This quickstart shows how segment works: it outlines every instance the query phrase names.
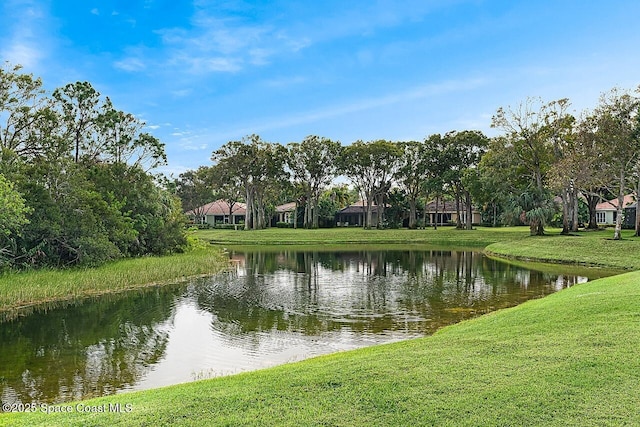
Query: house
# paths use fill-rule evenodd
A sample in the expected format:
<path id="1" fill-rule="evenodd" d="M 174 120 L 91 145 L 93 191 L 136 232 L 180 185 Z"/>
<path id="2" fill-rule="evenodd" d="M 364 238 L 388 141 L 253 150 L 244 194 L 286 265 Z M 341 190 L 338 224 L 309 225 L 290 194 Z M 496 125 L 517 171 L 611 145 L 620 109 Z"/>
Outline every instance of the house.
<path id="1" fill-rule="evenodd" d="M 614 225 L 616 221 L 617 217 L 617 213 L 618 199 L 614 197 L 614 199 L 597 204 L 595 209 L 596 213 L 596 220 L 597 224 L 602 225 Z M 634 194 L 628 194 L 624 196 L 623 203 L 623 208 L 629 207 L 635 203 L 635 198 Z"/>
<path id="2" fill-rule="evenodd" d="M 456 222 L 458 216 L 455 201 L 445 200 L 438 199 L 436 207 L 436 200 L 428 202 L 425 207 L 426 213 L 426 225 L 433 224 L 443 225 Z M 479 224 L 481 221 L 481 213 L 475 209 L 472 209 L 472 224 Z M 460 206 L 461 223 L 466 223 L 466 217 L 467 213 L 465 204 L 461 201 Z M 437 211 L 437 218 L 436 215 L 436 209 Z"/>
<path id="3" fill-rule="evenodd" d="M 335 216 L 337 226 L 364 226 L 366 211 L 366 203 L 363 199 L 337 212 Z M 374 204 L 372 207 L 372 227 L 377 223 L 378 213 L 378 207 Z"/>
<path id="4" fill-rule="evenodd" d="M 295 219 L 295 212 L 297 208 L 297 202 L 291 202 L 282 205 L 276 206 L 274 214 L 272 218 L 271 225 L 275 226 L 279 223 L 293 224 Z"/>
<path id="5" fill-rule="evenodd" d="M 185 213 L 193 223 L 202 224 L 206 223 L 212 226 L 224 224 L 239 224 L 244 223 L 246 212 L 246 204 L 239 202 L 234 203 L 231 207 L 227 201 L 223 200 L 217 200 L 207 204 L 186 212 Z"/>

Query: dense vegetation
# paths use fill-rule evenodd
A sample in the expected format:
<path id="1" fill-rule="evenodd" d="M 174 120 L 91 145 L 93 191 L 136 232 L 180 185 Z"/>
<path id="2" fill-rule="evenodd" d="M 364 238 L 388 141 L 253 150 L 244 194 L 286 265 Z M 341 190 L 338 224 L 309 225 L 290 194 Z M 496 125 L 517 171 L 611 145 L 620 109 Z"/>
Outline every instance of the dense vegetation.
<path id="1" fill-rule="evenodd" d="M 350 181 L 364 204 L 366 228 L 416 227 L 427 222 L 424 206 L 430 200 L 455 199 L 457 228 L 472 228 L 471 207 L 481 208 L 484 224 L 529 224 L 531 234 L 544 234 L 544 226 L 551 224 L 561 226 L 564 233 L 576 232 L 581 223 L 592 229 L 597 229 L 595 206 L 602 200 L 618 198 L 614 239 L 620 239 L 624 213 L 623 196 L 628 193 L 638 194 L 640 183 L 640 97 L 631 92 L 614 89 L 602 96 L 596 109 L 576 116 L 569 112 L 570 104 L 567 98 L 547 103 L 531 98 L 513 108 L 499 108 L 490 123 L 502 133 L 491 140 L 478 131 L 465 130 L 429 135 L 422 141 L 358 141 L 346 146 L 323 137 L 309 136 L 299 143 L 282 144 L 266 142 L 256 135 L 228 143 L 213 153 L 214 166 L 187 172 L 176 181 L 178 193 L 187 209 L 195 209 L 217 198 L 233 203 L 243 201 L 247 203 L 246 229 L 260 229 L 267 225 L 265 219 L 274 205 L 295 201 L 300 211 L 294 223 L 309 228 L 318 228 L 322 217 L 333 217 L 320 202 L 337 200 L 336 194 L 346 194 L 344 187 L 330 187 L 333 179 L 341 175 Z M 640 233 L 640 210 L 628 222 Z M 374 205 L 378 211 L 374 221 L 372 210 Z M 353 201 L 353 197 L 346 197 L 341 202 Z M 338 202 L 333 207 L 345 207 Z"/>
<path id="2" fill-rule="evenodd" d="M 184 219 L 179 199 L 163 189 L 148 171 L 166 162 L 163 144 L 154 137 L 141 131 L 145 124 L 132 115 L 116 109 L 109 98 L 104 98 L 87 82 L 72 83 L 46 94 L 39 79 L 21 72 L 19 67 L 0 67 L 0 269 L 49 266 L 94 265 L 118 258 L 148 254 L 163 254 L 181 250 L 185 243 Z"/>

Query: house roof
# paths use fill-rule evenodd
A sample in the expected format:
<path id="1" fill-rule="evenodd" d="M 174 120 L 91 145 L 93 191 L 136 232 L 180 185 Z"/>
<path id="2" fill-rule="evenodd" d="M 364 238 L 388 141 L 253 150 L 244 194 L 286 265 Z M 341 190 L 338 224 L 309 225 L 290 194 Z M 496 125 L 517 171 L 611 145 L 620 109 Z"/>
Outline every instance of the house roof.
<path id="1" fill-rule="evenodd" d="M 618 199 L 614 197 L 614 199 L 597 204 L 595 210 L 598 211 L 616 211 L 618 206 Z M 635 194 L 628 194 L 624 196 L 623 203 L 623 208 L 628 207 L 636 202 Z"/>
<path id="2" fill-rule="evenodd" d="M 366 202 L 364 200 L 360 200 L 355 203 L 351 205 L 344 208 L 338 212 L 339 214 L 362 213 L 365 211 L 366 206 Z M 372 204 L 372 212 L 377 212 L 377 206 L 374 202 L 374 204 Z"/>
<path id="3" fill-rule="evenodd" d="M 290 202 L 285 204 L 277 206 L 275 208 L 276 213 L 293 212 L 296 208 L 296 202 Z"/>
<path id="4" fill-rule="evenodd" d="M 220 216 L 229 215 L 229 202 L 222 200 L 217 200 L 207 204 L 195 209 L 186 212 L 187 215 L 207 215 Z M 232 215 L 246 215 L 246 207 L 245 203 L 237 202 L 233 206 L 232 211 Z"/>

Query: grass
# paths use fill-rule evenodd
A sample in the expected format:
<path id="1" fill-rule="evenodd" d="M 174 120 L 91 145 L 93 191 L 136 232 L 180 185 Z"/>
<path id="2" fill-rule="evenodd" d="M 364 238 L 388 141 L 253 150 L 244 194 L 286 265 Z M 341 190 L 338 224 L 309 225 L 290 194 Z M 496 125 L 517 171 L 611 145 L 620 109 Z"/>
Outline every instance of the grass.
<path id="1" fill-rule="evenodd" d="M 190 277 L 218 272 L 228 264 L 225 256 L 216 248 L 202 248 L 190 252 L 162 257 L 149 257 L 121 260 L 95 268 L 60 270 L 45 270 L 11 273 L 0 275 L 0 312 L 10 312 L 50 302 L 68 300 L 143 287 L 177 282 Z"/>
<path id="2" fill-rule="evenodd" d="M 214 244 L 227 245 L 271 245 L 310 244 L 314 245 L 337 244 L 421 244 L 475 247 L 483 247 L 494 242 L 524 238 L 528 233 L 528 228 L 522 227 L 489 228 L 479 227 L 470 231 L 456 229 L 452 227 L 440 227 L 436 230 L 431 229 L 419 230 L 398 229 L 386 230 L 365 230 L 361 228 L 337 228 L 309 230 L 305 229 L 284 229 L 272 228 L 263 230 L 251 231 L 219 230 L 213 229 L 196 231 L 197 236 Z"/>
<path id="3" fill-rule="evenodd" d="M 307 230 L 303 229 L 270 229 L 255 231 L 215 230 L 199 230 L 197 236 L 214 244 L 225 246 L 248 245 L 304 245 L 325 246 L 332 249 L 341 249 L 347 244 L 351 247 L 355 245 L 395 245 L 400 244 L 404 246 L 419 245 L 477 248 L 484 248 L 487 253 L 496 256 L 531 261 L 570 264 L 631 270 L 640 269 L 640 257 L 636 256 L 640 251 L 640 238 L 633 237 L 633 230 L 623 230 L 623 241 L 612 241 L 613 230 L 581 232 L 571 235 L 560 235 L 560 229 L 549 228 L 546 236 L 529 236 L 529 227 L 510 227 L 498 228 L 478 227 L 473 230 L 460 230 L 450 227 L 441 227 L 436 230 L 431 229 L 421 230 L 365 230 L 361 228 L 342 228 Z"/>
<path id="4" fill-rule="evenodd" d="M 560 263 L 636 270 L 640 268 L 640 238 L 633 237 L 633 230 L 623 230 L 623 240 L 617 241 L 612 240 L 612 230 L 593 232 L 581 232 L 574 235 L 564 236 L 554 233 L 547 236 L 538 236 L 509 241 L 502 241 L 490 244 L 485 248 L 485 252 L 501 256 L 525 260 L 532 260 L 544 262 L 556 262 Z"/>
<path id="5" fill-rule="evenodd" d="M 640 271 L 589 282 L 546 297 L 445 328 L 429 337 L 324 356 L 266 370 L 141 392 L 123 394 L 81 402 L 86 407 L 103 408 L 110 403 L 131 404 L 129 413 L 79 413 L 75 403 L 71 414 L 7 414 L 0 416 L 0 425 L 65 425 L 120 425 L 133 426 L 156 425 L 385 425 L 440 425 L 444 426 L 517 425 L 582 426 L 639 425 L 640 365 L 637 350 L 640 346 Z"/>
<path id="6" fill-rule="evenodd" d="M 80 413 L 77 404 L 71 402 L 72 414 L 1 414 L 0 425 L 195 425 L 471 425 L 536 425 L 567 426 L 640 425 L 640 412 L 637 408 L 640 391 L 640 360 L 636 355 L 640 344 L 640 271 L 600 279 L 567 289 L 547 297 L 447 327 L 429 337 L 324 356 L 265 370 L 140 392 L 121 394 L 82 402 L 85 408 L 103 409 L 120 402 L 123 413 Z M 320 245 L 330 248 L 358 244 L 417 244 L 487 247 L 487 252 L 515 258 L 640 270 L 640 240 L 625 232 L 623 241 L 610 241 L 612 231 L 582 232 L 575 236 L 561 236 L 558 230 L 550 230 L 548 237 L 529 237 L 527 228 L 476 229 L 470 232 L 443 228 L 435 230 L 363 230 L 359 229 L 303 230 L 272 229 L 255 232 L 208 230 L 199 232 L 199 236 L 221 245 L 289 244 Z M 132 263 L 118 271 L 125 275 L 136 268 Z M 217 259 L 215 250 L 200 254 Z M 0 280 L 0 286 L 6 285 L 7 275 Z M 167 260 L 158 259 L 159 267 Z"/>

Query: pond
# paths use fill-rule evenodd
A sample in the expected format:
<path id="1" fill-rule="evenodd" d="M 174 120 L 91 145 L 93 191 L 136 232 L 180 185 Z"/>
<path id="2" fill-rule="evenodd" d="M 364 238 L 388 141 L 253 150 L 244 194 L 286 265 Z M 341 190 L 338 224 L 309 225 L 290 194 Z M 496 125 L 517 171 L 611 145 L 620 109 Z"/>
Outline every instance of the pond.
<path id="1" fill-rule="evenodd" d="M 260 250 L 239 248 L 228 251 L 233 266 L 229 272 L 192 281 L 188 284 L 160 287 L 85 300 L 37 310 L 27 315 L 0 318 L 0 382 L 2 403 L 57 403 L 133 390 L 145 389 L 262 368 L 323 354 L 427 335 L 444 326 L 475 316 L 546 295 L 593 278 L 594 270 L 582 269 L 568 274 L 527 268 L 488 258 L 480 252 L 432 249 L 311 251 L 307 249 L 280 247 Z"/>

